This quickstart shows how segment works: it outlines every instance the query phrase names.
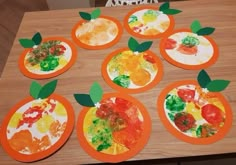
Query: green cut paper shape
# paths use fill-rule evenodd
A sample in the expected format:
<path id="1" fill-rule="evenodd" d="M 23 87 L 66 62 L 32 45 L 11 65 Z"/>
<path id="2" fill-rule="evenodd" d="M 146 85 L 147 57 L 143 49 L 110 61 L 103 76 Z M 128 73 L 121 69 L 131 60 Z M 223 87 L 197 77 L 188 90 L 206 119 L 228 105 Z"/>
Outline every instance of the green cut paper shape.
<path id="1" fill-rule="evenodd" d="M 162 4 L 159 9 L 161 11 L 168 9 L 169 9 L 169 2 L 166 2 Z"/>
<path id="2" fill-rule="evenodd" d="M 57 84 L 57 80 L 54 80 L 48 83 L 43 86 L 42 86 L 38 83 L 35 81 L 32 82 L 30 88 L 30 93 L 33 98 L 37 99 L 41 98 L 39 99 L 43 99 L 49 97 L 55 90 Z"/>
<path id="3" fill-rule="evenodd" d="M 209 83 L 208 83 L 206 87 L 209 91 L 214 92 L 218 92 L 222 91 L 229 85 L 230 81 L 226 80 L 213 80 Z"/>
<path id="4" fill-rule="evenodd" d="M 41 89 L 39 93 L 38 98 L 44 99 L 45 98 L 46 98 L 52 94 L 55 90 L 57 84 L 57 80 L 54 80 L 44 85 Z"/>
<path id="5" fill-rule="evenodd" d="M 193 33 L 197 33 L 197 31 L 199 31 L 202 27 L 199 21 L 198 20 L 194 20 L 191 25 L 192 26 L 190 26 Z"/>
<path id="6" fill-rule="evenodd" d="M 137 46 L 135 51 L 142 52 L 144 52 L 150 48 L 153 42 L 151 41 L 147 41 L 142 43 Z"/>
<path id="7" fill-rule="evenodd" d="M 30 95 L 35 99 L 37 99 L 40 91 L 42 87 L 38 82 L 34 81 L 31 83 L 30 90 Z"/>
<path id="8" fill-rule="evenodd" d="M 94 10 L 91 12 L 91 19 L 95 19 L 99 17 L 101 13 L 101 10 L 98 8 Z"/>
<path id="9" fill-rule="evenodd" d="M 174 15 L 179 13 L 183 11 L 176 9 L 171 9 L 170 6 L 169 2 L 166 2 L 164 3 L 160 6 L 159 11 L 161 11 L 165 14 L 170 15 Z"/>
<path id="10" fill-rule="evenodd" d="M 205 27 L 203 28 L 202 28 L 196 32 L 198 35 L 208 35 L 212 34 L 215 30 L 215 28 L 211 27 Z"/>
<path id="11" fill-rule="evenodd" d="M 170 15 L 174 15 L 179 13 L 183 11 L 176 9 L 168 9 L 161 11 L 165 14 Z"/>
<path id="12" fill-rule="evenodd" d="M 103 91 L 100 85 L 96 82 L 94 83 L 93 83 L 90 89 L 89 96 L 90 94 L 91 99 L 93 102 L 95 104 L 101 101 L 103 95 Z"/>
<path id="13" fill-rule="evenodd" d="M 201 70 L 198 75 L 197 79 L 199 84 L 202 88 L 206 88 L 206 87 L 211 81 L 211 79 L 205 70 Z"/>
<path id="14" fill-rule="evenodd" d="M 230 81 L 228 80 L 211 80 L 210 76 L 208 74 L 205 70 L 201 70 L 198 75 L 197 79 L 199 84 L 202 88 L 206 88 L 208 91 L 213 92 L 218 92 L 222 91 L 229 85 Z"/>
<path id="15" fill-rule="evenodd" d="M 131 36 L 128 42 L 128 46 L 130 50 L 134 52 L 138 46 L 140 44 L 136 41 L 138 40 L 136 40 L 132 37 Z"/>
<path id="16" fill-rule="evenodd" d="M 91 98 L 90 95 L 86 94 L 74 94 L 74 97 L 79 104 L 83 106 L 90 107 L 94 107 L 95 106 L 94 103 Z"/>
<path id="17" fill-rule="evenodd" d="M 41 43 L 42 39 L 42 37 L 40 33 L 38 32 L 32 37 L 32 41 L 36 44 L 34 45 L 39 45 Z"/>
<path id="18" fill-rule="evenodd" d="M 92 15 L 86 12 L 79 12 L 79 16 L 80 15 L 82 19 L 90 21 L 92 17 L 90 16 Z"/>
<path id="19" fill-rule="evenodd" d="M 35 45 L 34 41 L 33 41 L 30 39 L 19 39 L 19 43 L 20 43 L 22 47 L 27 48 L 31 48 Z"/>
<path id="20" fill-rule="evenodd" d="M 132 37 L 131 36 L 128 42 L 128 46 L 131 51 L 136 52 L 143 52 L 147 50 L 151 47 L 152 43 L 152 41 L 147 41 L 140 44 L 139 44 L 137 40 Z"/>

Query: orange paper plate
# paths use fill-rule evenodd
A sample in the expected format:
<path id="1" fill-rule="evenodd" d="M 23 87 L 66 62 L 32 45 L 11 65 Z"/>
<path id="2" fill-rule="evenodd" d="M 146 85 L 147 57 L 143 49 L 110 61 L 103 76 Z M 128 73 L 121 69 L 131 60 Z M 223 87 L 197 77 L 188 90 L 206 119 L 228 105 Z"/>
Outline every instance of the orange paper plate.
<path id="1" fill-rule="evenodd" d="M 48 71 L 41 71 L 40 66 L 40 64 L 35 65 L 34 67 L 28 66 L 27 65 L 26 58 L 29 52 L 35 49 L 33 48 L 25 49 L 20 56 L 18 64 L 19 64 L 20 71 L 26 76 L 30 78 L 37 79 L 43 79 L 55 77 L 65 72 L 66 71 L 75 63 L 77 55 L 77 51 L 75 45 L 70 41 L 62 37 L 49 37 L 44 39 L 43 39 L 42 43 L 44 42 L 57 40 L 62 42 L 62 44 L 66 49 L 64 55 L 61 55 L 61 57 L 59 57 L 59 64 L 54 70 Z"/>
<path id="2" fill-rule="evenodd" d="M 111 93 L 109 94 L 104 94 L 99 108 L 93 107 L 89 108 L 87 107 L 82 109 L 78 117 L 77 126 L 77 134 L 79 142 L 83 149 L 92 157 L 100 161 L 107 162 L 112 162 L 112 163 L 124 161 L 131 158 L 137 154 L 143 149 L 149 138 L 151 131 L 151 120 L 148 113 L 143 105 L 137 100 L 131 96 L 119 93 Z"/>
<path id="3" fill-rule="evenodd" d="M 160 41 L 160 52 L 163 57 L 170 63 L 178 67 L 185 69 L 196 70 L 206 68 L 214 64 L 217 60 L 219 53 L 218 47 L 214 41 L 214 40 L 207 36 L 199 36 L 193 33 L 188 29 L 177 29 L 179 30 L 174 30 L 170 35 L 164 38 Z M 180 50 L 180 47 L 183 39 L 188 36 L 192 36 L 198 39 L 200 44 L 195 47 L 192 47 L 192 51 L 191 54 L 189 49 L 184 51 L 183 51 L 182 47 Z M 168 47 L 170 49 L 165 49 Z"/>
<path id="4" fill-rule="evenodd" d="M 61 96 L 56 94 L 52 94 L 49 98 L 42 100 L 35 100 L 31 97 L 27 97 L 18 103 L 12 108 L 4 119 L 0 129 L 1 142 L 2 146 L 7 153 L 13 158 L 18 161 L 25 162 L 31 162 L 39 160 L 45 158 L 49 156 L 55 152 L 64 145 L 73 130 L 74 124 L 74 113 L 73 108 L 69 102 L 65 98 Z"/>
<path id="5" fill-rule="evenodd" d="M 230 129 L 232 125 L 232 116 L 233 116 L 231 108 L 224 96 L 219 93 L 213 92 L 206 92 L 198 85 L 197 81 L 191 80 L 185 80 L 181 81 L 175 82 L 166 87 L 161 93 L 157 100 L 157 106 L 158 112 L 160 119 L 169 132 L 178 138 L 186 142 L 193 144 L 208 144 L 213 143 L 223 138 L 227 133 Z"/>
<path id="6" fill-rule="evenodd" d="M 113 88 L 119 91 L 127 93 L 136 93 L 145 91 L 155 86 L 161 79 L 163 75 L 163 66 L 161 60 L 152 52 L 148 50 L 142 53 L 136 55 L 131 51 L 127 48 L 122 48 L 113 52 L 106 57 L 102 65 L 102 75 L 106 82 Z M 120 81 L 130 81 L 130 84 L 125 86 L 120 84 L 114 83 L 116 77 L 123 76 L 124 80 Z"/>
<path id="7" fill-rule="evenodd" d="M 92 20 L 89 22 L 88 22 L 84 20 L 79 21 L 73 28 L 71 34 L 73 41 L 78 45 L 83 48 L 88 49 L 94 50 L 103 49 L 110 47 L 117 43 L 120 39 L 122 34 L 122 26 L 120 22 L 116 19 L 112 17 L 106 16 L 100 16 L 100 17 L 94 20 Z M 103 21 L 101 20 L 105 21 L 104 20 L 108 21 L 114 25 L 116 26 L 116 28 L 117 32 L 114 32 L 114 29 L 108 30 L 107 27 L 100 26 L 102 25 L 106 25 L 110 27 L 113 27 L 110 25 L 108 25 L 108 22 L 104 23 L 100 23 L 100 25 L 97 23 L 96 28 L 97 31 L 93 31 L 88 34 L 87 33 L 81 36 L 81 38 L 78 38 L 77 35 L 78 35 L 77 32 L 79 28 L 83 25 L 88 25 L 89 27 L 89 23 L 96 23 L 95 21 Z M 111 33 L 116 33 L 116 34 L 112 40 L 107 39 L 110 35 L 114 35 Z M 111 34 L 107 35 L 109 31 L 110 33 Z M 87 42 L 93 42 L 91 43 L 85 43 Z M 102 41 L 103 43 L 98 43 Z M 110 41 L 105 41 L 108 40 Z"/>
<path id="8" fill-rule="evenodd" d="M 127 31 L 132 35 L 139 38 L 148 39 L 153 39 L 160 38 L 169 34 L 174 28 L 174 19 L 172 16 L 164 14 L 161 11 L 159 14 L 159 8 L 154 6 L 141 6 L 143 7 L 138 7 L 132 10 L 125 16 L 124 21 L 124 26 Z"/>

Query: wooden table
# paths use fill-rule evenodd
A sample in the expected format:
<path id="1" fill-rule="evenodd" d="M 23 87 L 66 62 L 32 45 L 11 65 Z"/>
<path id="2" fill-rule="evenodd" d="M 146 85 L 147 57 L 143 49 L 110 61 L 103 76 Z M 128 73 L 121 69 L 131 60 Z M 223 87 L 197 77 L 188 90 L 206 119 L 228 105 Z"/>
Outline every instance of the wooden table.
<path id="1" fill-rule="evenodd" d="M 220 54 L 218 61 L 206 71 L 213 77 L 230 80 L 232 81 L 226 90 L 222 92 L 230 103 L 234 112 L 234 120 L 232 128 L 224 139 L 210 145 L 192 145 L 179 140 L 170 134 L 164 127 L 157 114 L 156 107 L 156 99 L 162 89 L 169 83 L 177 80 L 188 79 L 195 79 L 199 71 L 184 70 L 171 65 L 162 58 L 165 73 L 161 82 L 152 89 L 146 92 L 138 94 L 131 95 L 140 100 L 147 108 L 151 116 L 153 124 L 153 128 L 149 142 L 142 151 L 130 160 L 139 160 L 169 158 L 194 156 L 219 154 L 224 153 L 232 153 L 236 152 L 236 78 L 236 69 L 235 65 L 236 59 L 236 33 L 235 10 L 236 1 L 232 0 L 197 0 L 192 1 L 171 2 L 171 7 L 183 10 L 183 12 L 174 16 L 176 23 L 175 28 L 188 27 L 193 20 L 197 19 L 201 22 L 203 26 L 209 26 L 216 27 L 216 31 L 211 36 L 219 46 Z M 32 80 L 22 75 L 17 66 L 17 62 L 19 55 L 23 50 L 18 41 L 19 38 L 30 37 L 38 30 L 44 37 L 55 36 L 61 36 L 71 40 L 70 32 L 75 23 L 79 20 L 78 11 L 85 11 L 92 12 L 92 8 L 86 9 L 79 9 L 37 12 L 30 12 L 25 14 L 15 40 L 0 81 L 0 108 L 0 123 L 10 108 L 22 99 L 29 96 L 29 87 Z M 77 47 L 78 53 L 78 58 L 73 67 L 63 74 L 57 77 L 59 80 L 56 92 L 69 99 L 73 106 L 76 114 L 76 119 L 82 107 L 77 103 L 73 97 L 73 93 L 88 93 L 90 86 L 94 81 L 98 81 L 102 86 L 105 92 L 115 92 L 105 82 L 101 76 L 100 66 L 103 60 L 110 52 L 122 47 L 126 47 L 128 38 L 131 36 L 124 30 L 121 41 L 114 46 L 104 50 L 92 51 L 87 50 Z M 80 146 L 74 129 L 73 133 L 66 144 L 57 152 L 51 156 L 45 159 L 34 164 L 73 164 L 94 163 L 98 162 L 87 154 Z M 122 21 L 126 13 L 136 6 L 127 6 L 129 7 L 105 8 L 101 8 L 103 15 L 111 15 Z M 18 162 L 9 157 L 0 146 L 0 164 L 17 164 Z M 160 40 L 156 39 L 152 45 L 151 50 L 160 56 L 158 44 Z M 50 80 L 40 80 L 42 84 Z"/>

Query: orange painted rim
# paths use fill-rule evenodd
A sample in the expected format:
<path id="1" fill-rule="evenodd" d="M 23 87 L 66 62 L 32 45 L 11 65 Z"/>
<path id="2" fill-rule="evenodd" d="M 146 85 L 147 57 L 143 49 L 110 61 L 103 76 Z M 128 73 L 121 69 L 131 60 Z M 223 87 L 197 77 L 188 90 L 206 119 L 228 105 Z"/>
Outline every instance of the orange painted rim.
<path id="1" fill-rule="evenodd" d="M 144 35 L 137 33 L 134 32 L 129 26 L 128 21 L 130 16 L 136 12 L 142 10 L 146 9 L 159 10 L 159 7 L 153 6 L 141 6 L 143 7 L 138 7 L 134 9 L 129 12 L 128 13 L 125 17 L 124 20 L 124 26 L 127 31 L 127 32 L 136 37 L 144 39 L 154 39 L 163 37 L 167 35 L 169 35 L 170 32 L 173 31 L 175 23 L 173 16 L 167 15 L 169 19 L 170 23 L 170 24 L 166 31 L 162 33 L 160 33 L 156 35 Z"/>
<path id="2" fill-rule="evenodd" d="M 112 46 L 116 44 L 120 39 L 122 35 L 123 31 L 122 28 L 123 30 L 121 23 L 116 19 L 112 17 L 106 16 L 101 16 L 98 18 L 103 18 L 111 21 L 115 23 L 118 29 L 118 33 L 116 37 L 110 42 L 103 45 L 92 46 L 90 45 L 85 44 L 78 39 L 76 35 L 76 31 L 80 25 L 86 22 L 86 20 L 81 20 L 77 23 L 75 25 L 72 29 L 71 34 L 71 36 L 74 42 L 79 46 L 86 49 L 95 50 L 104 49 Z"/>
<path id="3" fill-rule="evenodd" d="M 85 151 L 92 157 L 100 161 L 114 163 L 124 161 L 131 158 L 140 152 L 144 147 L 148 141 L 151 131 L 152 124 L 151 121 L 150 117 L 146 109 L 141 102 L 132 97 L 131 96 L 120 93 L 108 93 L 110 94 L 105 94 L 103 95 L 103 99 L 114 97 L 117 97 L 125 99 L 130 101 L 136 105 L 139 109 L 139 110 L 142 114 L 144 120 L 143 125 L 144 131 L 143 129 L 143 134 L 141 138 L 134 148 L 124 153 L 117 155 L 110 155 L 102 153 L 99 152 L 92 148 L 84 136 L 83 131 L 83 121 L 87 112 L 89 109 L 89 107 L 84 107 L 81 111 L 78 117 L 76 131 L 77 129 L 77 136 L 80 144 Z"/>
<path id="4" fill-rule="evenodd" d="M 25 162 L 31 162 L 39 160 L 47 157 L 51 155 L 63 146 L 72 133 L 74 125 L 74 112 L 73 108 L 69 102 L 68 100 L 61 96 L 56 94 L 52 94 L 49 98 L 51 98 L 55 99 L 64 105 L 65 108 L 67 112 L 67 116 L 68 118 L 66 128 L 64 132 L 58 141 L 52 146 L 48 149 L 47 150 L 32 154 L 28 155 L 20 153 L 11 148 L 10 144 L 8 143 L 7 134 L 6 136 L 7 128 L 8 124 L 13 114 L 20 108 L 24 105 L 33 100 L 35 99 L 31 97 L 31 96 L 24 99 L 19 102 L 14 106 L 10 109 L 9 113 L 5 117 L 1 126 L 0 133 L 2 146 L 4 149 L 8 154 L 10 156 L 16 160 L 18 161 Z"/>
<path id="5" fill-rule="evenodd" d="M 77 50 L 74 44 L 70 41 L 62 37 L 49 37 L 42 40 L 42 42 L 44 42 L 52 40 L 58 40 L 64 42 L 69 45 L 70 49 L 71 47 L 71 52 L 72 52 L 70 61 L 64 67 L 59 70 L 52 73 L 46 74 L 38 74 L 30 72 L 24 65 L 25 57 L 29 51 L 33 49 L 34 48 L 30 48 L 26 49 L 21 53 L 18 63 L 20 70 L 24 75 L 30 78 L 37 79 L 43 79 L 55 77 L 63 73 L 69 69 L 75 63 L 77 56 Z"/>
<path id="6" fill-rule="evenodd" d="M 126 93 L 138 93 L 143 92 L 152 88 L 160 82 L 163 76 L 163 65 L 161 61 L 157 55 L 156 55 L 152 52 L 148 50 L 147 53 L 153 57 L 156 63 L 158 70 L 158 71 L 154 79 L 150 83 L 143 87 L 134 89 L 124 88 L 114 83 L 113 82 L 110 78 L 107 72 L 107 66 L 110 61 L 112 58 L 114 56 L 121 52 L 128 50 L 130 49 L 128 48 L 121 48 L 111 53 L 107 56 L 102 64 L 101 70 L 102 74 L 102 75 L 104 79 L 112 88 L 117 90 L 118 91 Z"/>
<path id="7" fill-rule="evenodd" d="M 212 65 L 217 61 L 219 54 L 218 46 L 216 44 L 213 39 L 207 36 L 204 36 L 211 44 L 213 48 L 213 55 L 211 59 L 205 63 L 198 65 L 189 65 L 178 62 L 169 57 L 169 56 L 165 50 L 165 43 L 169 36 L 170 36 L 176 33 L 181 32 L 191 32 L 191 30 L 190 29 L 186 29 L 182 28 L 182 29 L 175 30 L 168 36 L 167 36 L 160 41 L 160 46 L 159 44 L 160 50 L 160 52 L 163 57 L 170 63 L 178 67 L 185 69 L 193 70 L 197 70 L 201 69 L 206 68 Z"/>
<path id="8" fill-rule="evenodd" d="M 170 84 L 165 88 L 163 90 L 157 99 L 157 110 L 160 119 L 168 131 L 173 135 L 179 139 L 192 144 L 200 144 L 204 145 L 213 143 L 220 140 L 225 137 L 225 136 L 232 126 L 233 118 L 232 110 L 228 102 L 224 97 L 224 96 L 219 93 L 216 93 L 217 96 L 224 106 L 225 110 L 225 115 L 227 116 L 223 127 L 214 135 L 210 137 L 204 138 L 196 138 L 185 135 L 179 131 L 169 122 L 167 117 L 165 113 L 164 104 L 165 99 L 168 93 L 173 89 L 180 86 L 185 85 L 198 85 L 198 82 L 194 80 L 183 80 L 181 81 L 175 82 L 171 84 Z"/>

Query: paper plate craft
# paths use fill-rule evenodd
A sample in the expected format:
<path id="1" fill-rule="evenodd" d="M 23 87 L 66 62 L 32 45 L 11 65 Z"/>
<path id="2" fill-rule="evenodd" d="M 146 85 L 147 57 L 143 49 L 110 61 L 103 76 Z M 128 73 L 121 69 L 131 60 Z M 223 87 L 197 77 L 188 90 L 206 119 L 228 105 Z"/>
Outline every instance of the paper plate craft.
<path id="1" fill-rule="evenodd" d="M 198 81 L 192 80 L 186 80 L 175 82 L 167 86 L 161 93 L 157 101 L 157 107 L 160 119 L 169 132 L 178 138 L 186 142 L 194 144 L 208 144 L 213 143 L 223 138 L 231 128 L 233 114 L 230 106 L 226 99 L 219 92 L 225 89 L 228 85 L 230 81 L 217 79 L 211 81 L 211 79 L 205 70 L 200 70 L 198 77 Z"/>
<path id="2" fill-rule="evenodd" d="M 95 50 L 107 48 L 112 46 L 117 43 L 120 39 L 122 34 L 122 26 L 120 22 L 116 19 L 112 17 L 100 15 L 102 11 L 98 8 L 89 13 L 83 12 L 79 12 L 79 14 L 83 20 L 79 21 L 73 28 L 71 33 L 72 37 L 72 38 L 76 44 L 83 48 L 87 49 L 91 49 Z"/>
<path id="3" fill-rule="evenodd" d="M 163 73 L 163 66 L 161 61 L 158 56 L 149 50 L 148 49 L 152 46 L 152 41 L 147 41 L 142 43 L 138 43 L 135 39 L 131 37 L 128 42 L 128 48 L 122 48 L 115 51 L 108 55 L 104 61 L 102 65 L 102 75 L 106 82 L 113 88 L 119 91 L 125 92 L 132 93 L 142 92 L 149 89 L 153 87 L 161 80 Z"/>
<path id="4" fill-rule="evenodd" d="M 124 26 L 127 31 L 132 35 L 136 37 L 147 39 L 154 39 L 162 37 L 166 35 L 174 29 L 174 19 L 172 15 L 180 13 L 182 11 L 175 9 L 171 9 L 170 6 L 169 2 L 164 2 L 158 9 L 158 6 L 146 6 L 138 7 L 132 10 L 125 16 L 124 21 Z"/>
<path id="5" fill-rule="evenodd" d="M 41 79 L 54 77 L 65 72 L 73 65 L 75 61 L 77 56 L 77 52 L 76 48 L 72 42 L 62 37 L 50 37 L 43 39 L 41 35 L 38 31 L 32 38 L 33 39 L 23 38 L 19 39 L 20 44 L 26 49 L 21 53 L 19 60 L 19 67 L 21 72 L 26 76 L 35 79 Z"/>
<path id="6" fill-rule="evenodd" d="M 42 86 L 33 80 L 30 88 L 30 92 L 31 96 L 24 99 L 11 108 L 11 109 L 4 119 L 0 129 L 1 142 L 3 149 L 7 152 L 9 156 L 18 161 L 25 162 L 31 162 L 39 160 L 47 157 L 51 155 L 55 152 L 61 147 L 62 147 L 69 137 L 73 129 L 74 123 L 74 113 L 73 108 L 69 102 L 63 97 L 57 94 L 52 94 L 54 91 L 58 80 L 54 80 Z"/>
<path id="7" fill-rule="evenodd" d="M 85 151 L 92 157 L 100 161 L 107 162 L 112 162 L 112 163 L 124 161 L 131 158 L 143 149 L 149 138 L 151 130 L 151 121 L 148 113 L 143 105 L 139 101 L 132 97 L 128 95 L 120 93 L 112 93 L 104 94 L 99 84 L 95 82 L 92 86 L 90 90 L 89 94 L 74 94 L 76 101 L 83 106 L 85 106 L 80 112 L 78 119 L 77 126 L 77 134 L 80 144 Z"/>
<path id="8" fill-rule="evenodd" d="M 215 63 L 218 57 L 219 51 L 218 53 L 218 48 L 216 44 L 213 39 L 208 36 L 214 32 L 215 28 L 209 27 L 202 27 L 199 21 L 197 20 L 196 20 L 192 22 L 191 26 L 191 30 L 189 29 L 182 29 L 174 30 L 169 36 L 162 39 L 160 43 L 160 50 L 161 54 L 167 61 L 176 66 L 185 69 L 195 70 L 199 69 L 203 69 Z"/>

